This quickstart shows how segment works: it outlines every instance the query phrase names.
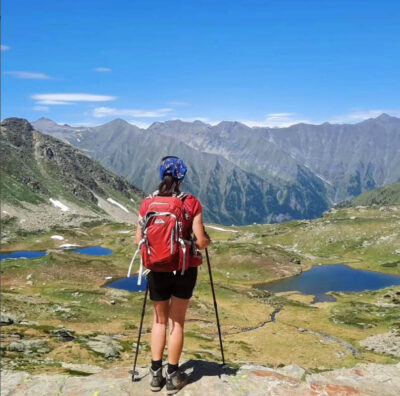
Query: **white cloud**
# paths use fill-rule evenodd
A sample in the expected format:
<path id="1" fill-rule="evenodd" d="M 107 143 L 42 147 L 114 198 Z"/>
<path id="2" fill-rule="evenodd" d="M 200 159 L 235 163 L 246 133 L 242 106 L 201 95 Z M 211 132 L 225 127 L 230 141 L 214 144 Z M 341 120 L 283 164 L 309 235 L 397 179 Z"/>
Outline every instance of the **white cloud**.
<path id="1" fill-rule="evenodd" d="M 33 110 L 38 111 L 44 111 L 46 112 L 50 109 L 46 106 L 35 106 L 34 105 Z"/>
<path id="2" fill-rule="evenodd" d="M 46 105 L 66 105 L 73 104 L 73 102 L 60 101 L 54 100 L 41 100 L 36 102 L 37 104 Z"/>
<path id="3" fill-rule="evenodd" d="M 164 117 L 168 115 L 173 109 L 169 108 L 163 108 L 152 110 L 128 109 L 120 109 L 104 107 L 94 108 L 92 115 L 97 118 L 113 116 L 127 116 L 137 118 L 155 118 Z"/>
<path id="4" fill-rule="evenodd" d="M 330 120 L 330 122 L 335 123 L 356 123 L 371 118 L 375 118 L 384 113 L 391 114 L 389 115 L 400 117 L 400 109 L 379 109 L 377 110 L 354 110 L 346 114 L 337 116 Z"/>
<path id="5" fill-rule="evenodd" d="M 111 68 L 105 67 L 96 67 L 98 68 L 94 68 L 93 71 L 98 72 L 111 72 Z"/>
<path id="6" fill-rule="evenodd" d="M 284 112 L 280 113 L 268 113 L 265 118 L 266 119 L 260 120 L 239 120 L 244 124 L 250 127 L 287 127 L 294 124 L 301 123 L 310 123 L 310 121 L 299 118 L 295 113 L 291 113 Z"/>
<path id="7" fill-rule="evenodd" d="M 117 99 L 116 97 L 112 96 L 102 95 L 98 95 L 82 93 L 57 93 L 53 94 L 36 94 L 31 96 L 33 99 L 37 100 L 37 104 L 48 105 L 59 105 L 72 104 L 75 102 L 96 102 L 111 101 Z"/>
<path id="8" fill-rule="evenodd" d="M 11 47 L 10 46 L 1 44 L 1 51 L 6 51 L 10 49 Z"/>
<path id="9" fill-rule="evenodd" d="M 167 105 L 176 106 L 188 106 L 189 104 L 189 103 L 182 101 L 171 101 L 167 103 L 169 104 Z"/>
<path id="10" fill-rule="evenodd" d="M 19 71 L 7 71 L 3 73 L 6 74 L 11 75 L 16 78 L 21 79 L 51 79 L 53 78 L 44 73 L 35 72 Z"/>

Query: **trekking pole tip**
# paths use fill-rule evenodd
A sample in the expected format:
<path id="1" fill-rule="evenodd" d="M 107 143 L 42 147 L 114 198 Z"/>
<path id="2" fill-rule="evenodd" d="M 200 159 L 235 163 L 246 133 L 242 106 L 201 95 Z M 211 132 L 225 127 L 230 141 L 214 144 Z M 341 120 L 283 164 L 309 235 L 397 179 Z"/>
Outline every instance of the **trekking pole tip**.
<path id="1" fill-rule="evenodd" d="M 139 381 L 138 374 L 139 376 L 139 372 L 136 369 L 135 371 L 131 370 L 128 372 L 132 375 L 131 379 L 132 377 L 132 382 L 136 382 Z"/>

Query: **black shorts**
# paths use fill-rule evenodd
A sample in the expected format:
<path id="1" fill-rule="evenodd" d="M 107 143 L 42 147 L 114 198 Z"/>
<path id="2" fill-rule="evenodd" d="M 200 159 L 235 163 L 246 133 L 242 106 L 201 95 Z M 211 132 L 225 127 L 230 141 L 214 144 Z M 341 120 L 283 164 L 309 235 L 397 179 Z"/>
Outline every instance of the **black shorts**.
<path id="1" fill-rule="evenodd" d="M 147 278 L 149 286 L 150 298 L 153 301 L 160 301 L 169 300 L 173 296 L 183 299 L 189 299 L 192 297 L 197 278 L 197 267 L 192 267 L 184 271 L 186 272 L 181 276 L 181 271 L 177 270 L 175 275 L 173 272 L 156 272 L 152 271 L 148 274 Z"/>

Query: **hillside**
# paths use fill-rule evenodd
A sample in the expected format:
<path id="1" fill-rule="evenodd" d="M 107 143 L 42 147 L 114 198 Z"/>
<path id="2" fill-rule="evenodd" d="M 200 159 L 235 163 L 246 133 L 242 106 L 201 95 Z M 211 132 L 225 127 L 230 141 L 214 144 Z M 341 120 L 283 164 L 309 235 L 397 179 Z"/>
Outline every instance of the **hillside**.
<path id="1" fill-rule="evenodd" d="M 189 164 L 189 171 L 185 186 L 188 191 L 198 195 L 204 206 L 206 220 L 226 224 L 274 223 L 292 219 L 309 219 L 317 217 L 338 202 L 350 199 L 368 190 L 398 181 L 400 169 L 400 158 L 397 153 L 400 147 L 400 119 L 384 114 L 357 124 L 328 124 L 314 125 L 302 123 L 285 128 L 250 128 L 239 122 L 224 121 L 214 126 L 198 121 L 186 122 L 175 120 L 153 123 L 146 131 L 120 119 L 92 128 L 74 128 L 41 119 L 34 123 L 46 133 L 62 136 L 65 140 L 78 147 L 110 169 L 122 175 L 145 191 L 150 192 L 157 188 L 157 161 L 165 155 L 173 154 L 182 156 Z"/>
<path id="2" fill-rule="evenodd" d="M 365 192 L 352 200 L 342 202 L 335 207 L 354 207 L 359 205 L 362 206 L 369 206 L 376 205 L 380 206 L 395 205 L 400 205 L 400 181 L 392 184 L 378 188 Z"/>
<path id="3" fill-rule="evenodd" d="M 127 181 L 107 170 L 101 165 L 77 149 L 62 141 L 36 131 L 26 120 L 15 118 L 8 118 L 1 123 L 1 153 L 2 163 L 1 190 L 3 238 L 21 228 L 30 231 L 47 229 L 50 227 L 70 225 L 78 225 L 85 221 L 123 221 L 132 223 L 136 221 L 138 204 L 142 197 L 142 193 Z"/>

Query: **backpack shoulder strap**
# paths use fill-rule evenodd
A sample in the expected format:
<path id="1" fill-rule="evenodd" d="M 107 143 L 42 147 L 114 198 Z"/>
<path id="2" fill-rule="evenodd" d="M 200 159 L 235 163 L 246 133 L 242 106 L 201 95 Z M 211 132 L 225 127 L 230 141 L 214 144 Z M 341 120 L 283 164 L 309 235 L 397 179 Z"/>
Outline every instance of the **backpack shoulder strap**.
<path id="1" fill-rule="evenodd" d="M 158 196 L 159 190 L 157 190 L 147 196 L 146 198 L 150 199 L 156 197 L 154 196 Z"/>
<path id="2" fill-rule="evenodd" d="M 182 192 L 176 197 L 182 201 L 186 200 L 185 199 L 188 195 L 187 193 L 183 192 Z"/>

